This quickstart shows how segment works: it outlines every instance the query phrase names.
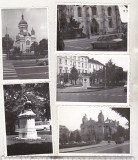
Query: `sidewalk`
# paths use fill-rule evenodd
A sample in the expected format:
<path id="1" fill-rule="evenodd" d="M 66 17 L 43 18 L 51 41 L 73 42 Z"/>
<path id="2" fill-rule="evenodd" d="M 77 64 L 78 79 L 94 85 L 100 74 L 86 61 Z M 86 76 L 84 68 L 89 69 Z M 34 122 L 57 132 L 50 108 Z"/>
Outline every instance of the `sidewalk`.
<path id="1" fill-rule="evenodd" d="M 81 150 L 84 150 L 90 148 L 94 148 L 104 146 L 109 145 L 107 141 L 102 141 L 101 143 L 93 145 L 86 146 L 78 147 L 66 148 L 60 149 L 60 153 L 69 152 L 73 152 Z M 113 143 L 115 142 L 110 142 Z"/>
<path id="2" fill-rule="evenodd" d="M 102 86 L 93 86 L 90 88 L 86 89 L 82 87 L 71 87 L 61 88 L 57 88 L 57 92 L 60 93 L 75 93 L 88 92 L 92 92 L 97 91 L 105 88 Z"/>

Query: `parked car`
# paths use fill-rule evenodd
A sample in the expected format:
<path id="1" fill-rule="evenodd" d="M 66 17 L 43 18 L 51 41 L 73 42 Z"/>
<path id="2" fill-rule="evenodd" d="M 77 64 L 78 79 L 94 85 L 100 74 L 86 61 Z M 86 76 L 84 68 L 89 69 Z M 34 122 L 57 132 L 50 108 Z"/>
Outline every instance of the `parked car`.
<path id="1" fill-rule="evenodd" d="M 118 144 L 124 143 L 124 137 L 118 137 L 115 139 L 115 143 Z"/>
<path id="2" fill-rule="evenodd" d="M 39 65 L 48 65 L 48 57 L 47 54 L 44 58 L 36 59 L 36 64 Z"/>
<path id="3" fill-rule="evenodd" d="M 127 92 L 127 83 L 125 83 L 124 87 L 124 91 Z"/>
<path id="4" fill-rule="evenodd" d="M 107 49 L 108 50 L 115 49 L 119 48 L 124 45 L 124 41 L 123 38 L 119 38 L 121 37 L 115 34 L 112 35 L 106 35 L 100 36 L 97 40 L 97 41 L 91 43 L 92 47 L 92 49 Z"/>

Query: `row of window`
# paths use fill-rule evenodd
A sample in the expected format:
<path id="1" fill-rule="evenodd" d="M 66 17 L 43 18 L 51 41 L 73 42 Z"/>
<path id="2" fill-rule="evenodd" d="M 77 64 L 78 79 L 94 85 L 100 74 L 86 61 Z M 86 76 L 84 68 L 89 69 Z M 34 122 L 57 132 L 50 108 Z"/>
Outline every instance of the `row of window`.
<path id="1" fill-rule="evenodd" d="M 78 62 L 78 67 L 80 67 L 80 64 L 83 69 L 84 67 L 87 68 L 87 67 L 92 68 L 94 69 L 94 65 L 90 64 L 89 65 L 86 63 L 82 63 Z M 71 67 L 72 65 L 75 66 L 76 66 L 76 62 L 73 62 L 71 59 L 70 63 Z M 97 66 L 96 64 L 96 69 L 99 69 L 103 67 L 101 66 Z M 65 65 L 68 65 L 68 62 L 66 58 L 65 61 Z M 62 59 L 59 59 L 59 64 L 62 64 Z"/>
<path id="2" fill-rule="evenodd" d="M 95 6 L 91 8 L 92 12 L 92 15 L 97 15 L 97 8 Z M 78 16 L 78 17 L 82 17 L 82 8 L 80 7 L 77 8 Z M 112 8 L 110 7 L 107 8 L 108 16 L 111 16 L 112 14 Z M 87 14 L 88 14 L 88 10 L 89 8 L 86 9 Z"/>

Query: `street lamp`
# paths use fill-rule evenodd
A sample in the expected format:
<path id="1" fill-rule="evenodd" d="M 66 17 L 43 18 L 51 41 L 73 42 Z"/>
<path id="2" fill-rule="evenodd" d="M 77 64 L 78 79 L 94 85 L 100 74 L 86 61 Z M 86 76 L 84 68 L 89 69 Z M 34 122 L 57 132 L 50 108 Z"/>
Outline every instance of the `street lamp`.
<path id="1" fill-rule="evenodd" d="M 105 73 L 104 71 L 105 77 L 104 75 L 105 81 L 105 83 L 104 87 L 106 88 L 107 87 L 106 84 L 106 66 L 104 67 L 105 71 L 104 69 Z"/>

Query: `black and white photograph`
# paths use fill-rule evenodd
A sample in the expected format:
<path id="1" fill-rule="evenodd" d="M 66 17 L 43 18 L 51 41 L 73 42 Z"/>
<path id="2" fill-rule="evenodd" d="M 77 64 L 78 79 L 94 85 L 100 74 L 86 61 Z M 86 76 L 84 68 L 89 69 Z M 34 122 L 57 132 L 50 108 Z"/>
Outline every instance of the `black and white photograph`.
<path id="1" fill-rule="evenodd" d="M 89 5 L 85 4 L 85 5 L 80 4 L 72 5 L 61 4 L 57 5 L 57 51 L 112 51 L 121 51 L 126 52 L 127 50 L 127 43 L 128 35 L 127 37 L 128 27 L 128 6 L 126 5 L 97 5 L 93 4 Z"/>
<path id="2" fill-rule="evenodd" d="M 77 153 L 82 154 L 80 153 L 95 154 L 129 154 L 130 152 L 130 108 L 121 108 L 111 107 L 99 106 L 101 107 L 95 106 L 59 106 L 59 113 L 58 111 L 59 117 L 59 153 L 65 153 L 72 154 Z"/>
<path id="3" fill-rule="evenodd" d="M 2 39 L 3 73 L 3 79 L 5 80 L 18 79 L 49 79 L 49 75 L 48 44 L 48 35 L 47 8 L 28 8 L 24 9 L 2 9 Z"/>
<path id="4" fill-rule="evenodd" d="M 91 55 L 86 56 L 70 55 L 68 53 L 68 56 L 59 54 L 57 57 L 57 101 L 72 102 L 84 102 L 117 103 L 126 103 L 128 102 L 127 97 L 127 93 L 128 87 L 127 83 L 128 81 L 129 59 L 128 55 L 95 55 L 91 56 Z"/>
<path id="5" fill-rule="evenodd" d="M 30 83 L 26 84 L 16 84 L 4 85 L 4 94 L 5 116 L 6 137 L 7 155 L 8 156 L 24 155 L 45 154 L 51 154 L 53 153 L 52 144 L 52 124 L 51 119 L 50 102 L 49 87 L 49 83 Z"/>

